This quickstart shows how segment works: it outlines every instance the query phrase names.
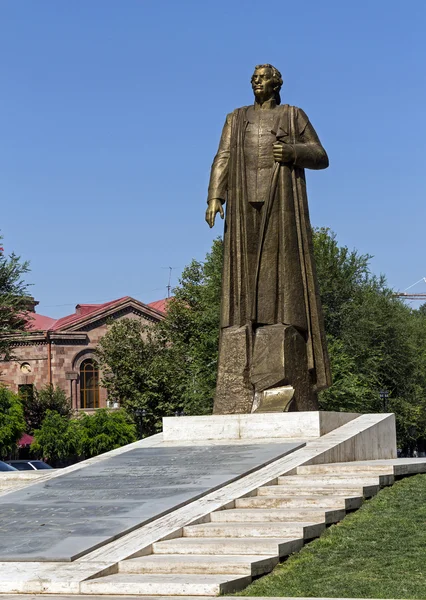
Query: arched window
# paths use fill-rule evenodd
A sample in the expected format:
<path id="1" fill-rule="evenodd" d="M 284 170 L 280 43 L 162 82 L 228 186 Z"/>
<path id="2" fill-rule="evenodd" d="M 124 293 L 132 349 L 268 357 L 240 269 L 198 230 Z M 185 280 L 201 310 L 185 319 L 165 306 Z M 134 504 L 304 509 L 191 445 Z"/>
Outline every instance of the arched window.
<path id="1" fill-rule="evenodd" d="M 99 371 L 97 363 L 92 359 L 90 358 L 83 361 L 80 366 L 80 408 L 84 409 L 97 408 L 99 407 Z"/>

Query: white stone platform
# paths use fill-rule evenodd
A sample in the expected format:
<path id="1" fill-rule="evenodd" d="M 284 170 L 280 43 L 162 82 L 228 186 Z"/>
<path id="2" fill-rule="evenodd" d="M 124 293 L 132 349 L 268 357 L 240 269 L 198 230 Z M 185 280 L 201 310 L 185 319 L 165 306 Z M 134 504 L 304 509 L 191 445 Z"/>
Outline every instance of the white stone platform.
<path id="1" fill-rule="evenodd" d="M 396 460 L 395 420 L 392 414 L 360 415 L 308 413 L 307 424 L 311 423 L 311 432 L 315 433 L 305 446 L 199 498 L 192 501 L 69 563 L 25 562 L 0 562 L 0 593 L 29 594 L 83 594 L 87 597 L 125 595 L 165 597 L 206 597 L 243 589 L 253 577 L 271 570 L 279 559 L 301 548 L 305 542 L 320 534 L 325 526 L 342 519 L 347 511 L 359 508 L 365 496 L 372 496 L 384 485 L 390 485 L 395 475 L 426 471 L 426 459 Z M 235 448 L 250 442 L 250 438 L 227 438 L 181 441 L 166 439 L 161 434 L 137 443 L 137 446 L 156 448 L 195 445 L 235 444 Z M 288 413 L 281 415 L 247 415 L 273 422 L 278 416 L 283 422 L 287 419 L 299 439 L 302 426 L 294 427 L 294 414 L 300 419 L 301 413 Z M 175 418 L 175 431 L 184 428 L 185 417 Z M 69 469 L 85 471 L 84 462 Z M 177 571 L 171 580 L 170 567 L 174 563 Z M 108 454 L 91 460 L 102 463 Z M 271 437 L 270 442 L 275 445 L 282 438 Z M 186 419 L 213 419 L 217 417 L 195 417 Z M 126 454 L 126 448 L 113 453 Z M 263 428 L 262 438 L 268 437 Z M 252 441 L 258 445 L 259 437 Z"/>
<path id="2" fill-rule="evenodd" d="M 318 438 L 351 421 L 361 415 L 355 413 L 314 411 L 309 412 L 265 413 L 241 414 L 176 417 L 167 417 L 163 419 L 163 441 L 247 440 L 283 438 L 288 439 L 313 439 Z"/>

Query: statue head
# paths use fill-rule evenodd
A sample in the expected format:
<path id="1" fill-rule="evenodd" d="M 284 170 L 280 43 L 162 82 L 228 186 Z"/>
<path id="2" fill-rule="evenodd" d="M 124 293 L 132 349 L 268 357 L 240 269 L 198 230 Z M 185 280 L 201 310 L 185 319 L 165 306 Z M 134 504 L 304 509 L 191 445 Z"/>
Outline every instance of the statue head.
<path id="1" fill-rule="evenodd" d="M 273 98 L 275 99 L 276 104 L 280 104 L 281 100 L 280 95 L 280 90 L 283 82 L 281 74 L 277 69 L 270 64 L 263 64 L 261 65 L 256 65 L 251 80 L 252 88 L 257 102 L 262 103 Z"/>

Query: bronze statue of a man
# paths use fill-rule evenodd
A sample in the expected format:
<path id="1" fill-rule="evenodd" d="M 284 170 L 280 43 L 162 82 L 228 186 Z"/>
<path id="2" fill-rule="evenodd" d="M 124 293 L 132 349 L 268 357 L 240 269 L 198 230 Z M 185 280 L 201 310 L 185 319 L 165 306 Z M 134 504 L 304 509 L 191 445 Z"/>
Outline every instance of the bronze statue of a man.
<path id="1" fill-rule="evenodd" d="M 328 387 L 331 381 L 322 314 L 314 262 L 312 236 L 308 210 L 304 169 L 323 169 L 328 167 L 328 157 L 306 114 L 301 109 L 281 103 L 280 94 L 282 79 L 280 72 L 270 64 L 256 66 L 251 81 L 255 99 L 254 105 L 238 108 L 227 116 L 217 153 L 212 166 L 208 195 L 207 222 L 213 228 L 217 212 L 224 218 L 223 205 L 226 201 L 226 210 L 218 378 L 214 410 L 215 414 L 252 412 L 265 392 L 290 386 L 294 391 L 290 410 L 318 410 L 317 392 Z"/>

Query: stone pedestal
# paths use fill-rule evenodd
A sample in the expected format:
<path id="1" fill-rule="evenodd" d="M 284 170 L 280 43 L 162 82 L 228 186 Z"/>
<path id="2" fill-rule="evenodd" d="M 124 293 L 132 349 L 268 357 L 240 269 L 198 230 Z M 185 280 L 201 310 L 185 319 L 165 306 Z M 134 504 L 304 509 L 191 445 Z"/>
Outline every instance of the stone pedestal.
<path id="1" fill-rule="evenodd" d="M 250 413 L 258 409 L 261 404 L 270 404 L 267 392 L 288 386 L 294 388 L 291 404 L 276 403 L 276 407 L 267 410 L 281 412 L 285 410 L 296 411 L 319 410 L 318 402 L 308 367 L 306 341 L 302 334 L 293 326 L 278 324 L 259 327 L 253 332 L 250 326 L 224 328 L 221 333 L 218 374 L 213 414 L 233 414 Z"/>
<path id="2" fill-rule="evenodd" d="M 219 361 L 214 408 L 214 414 L 228 414 L 251 413 L 254 394 L 253 386 L 250 381 L 251 347 L 252 347 L 251 332 L 248 326 L 242 327 L 231 327 L 223 329 L 221 334 L 219 355 L 223 358 Z"/>
<path id="3" fill-rule="evenodd" d="M 318 438 L 355 419 L 360 415 L 355 413 L 315 411 L 306 412 L 236 414 L 232 415 L 219 415 L 176 417 L 163 417 L 163 441 L 191 441 L 224 440 L 287 439 L 313 439 Z"/>
<path id="4" fill-rule="evenodd" d="M 251 381 L 254 387 L 255 393 L 260 393 L 270 389 L 289 385 L 294 388 L 294 395 L 290 411 L 301 411 L 318 410 L 318 402 L 317 397 L 313 390 L 307 362 L 306 342 L 301 333 L 291 326 L 277 324 L 258 328 L 255 334 L 252 366 L 251 371 Z"/>

